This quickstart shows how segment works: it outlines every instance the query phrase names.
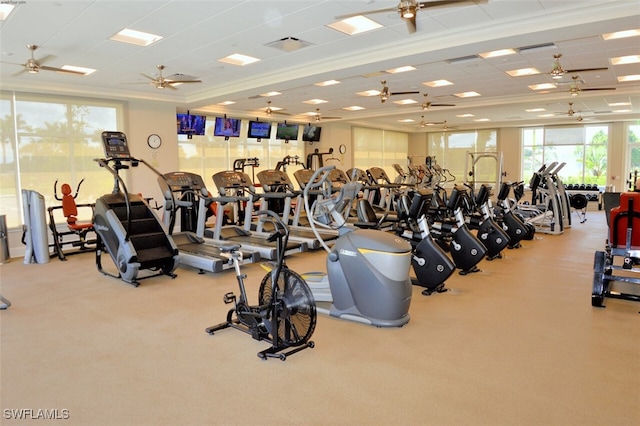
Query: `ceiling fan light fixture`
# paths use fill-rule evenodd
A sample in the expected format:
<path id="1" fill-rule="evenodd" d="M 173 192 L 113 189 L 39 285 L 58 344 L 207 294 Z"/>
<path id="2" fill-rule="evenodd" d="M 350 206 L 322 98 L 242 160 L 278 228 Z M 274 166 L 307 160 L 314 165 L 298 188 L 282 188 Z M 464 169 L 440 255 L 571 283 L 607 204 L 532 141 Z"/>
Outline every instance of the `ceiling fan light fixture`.
<path id="1" fill-rule="evenodd" d="M 401 14 L 402 18 L 407 19 L 411 19 L 415 17 L 416 11 L 416 7 L 411 5 L 409 6 L 405 6 L 401 8 Z"/>
<path id="2" fill-rule="evenodd" d="M 550 73 L 549 73 L 552 78 L 555 79 L 560 79 L 566 72 L 562 67 L 559 61 L 560 57 L 562 57 L 562 54 L 555 54 L 554 57 L 553 67 Z"/>

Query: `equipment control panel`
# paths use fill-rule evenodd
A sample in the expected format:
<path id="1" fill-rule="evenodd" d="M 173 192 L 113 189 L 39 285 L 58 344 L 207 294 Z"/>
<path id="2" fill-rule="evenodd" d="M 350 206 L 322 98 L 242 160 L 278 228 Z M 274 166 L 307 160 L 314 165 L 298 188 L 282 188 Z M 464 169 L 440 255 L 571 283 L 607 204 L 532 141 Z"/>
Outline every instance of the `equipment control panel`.
<path id="1" fill-rule="evenodd" d="M 130 153 L 127 141 L 126 135 L 122 132 L 109 131 L 105 131 L 101 133 L 102 138 L 104 151 L 107 158 L 131 158 Z"/>

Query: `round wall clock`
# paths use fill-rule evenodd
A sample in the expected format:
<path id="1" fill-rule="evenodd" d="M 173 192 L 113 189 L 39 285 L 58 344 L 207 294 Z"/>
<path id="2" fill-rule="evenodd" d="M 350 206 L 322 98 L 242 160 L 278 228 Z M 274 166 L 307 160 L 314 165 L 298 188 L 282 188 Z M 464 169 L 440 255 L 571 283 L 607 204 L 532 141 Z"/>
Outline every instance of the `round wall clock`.
<path id="1" fill-rule="evenodd" d="M 155 134 L 150 134 L 152 135 L 149 135 L 147 140 L 148 146 L 152 148 L 152 149 L 156 149 L 160 147 L 162 143 L 161 137 L 159 135 Z"/>

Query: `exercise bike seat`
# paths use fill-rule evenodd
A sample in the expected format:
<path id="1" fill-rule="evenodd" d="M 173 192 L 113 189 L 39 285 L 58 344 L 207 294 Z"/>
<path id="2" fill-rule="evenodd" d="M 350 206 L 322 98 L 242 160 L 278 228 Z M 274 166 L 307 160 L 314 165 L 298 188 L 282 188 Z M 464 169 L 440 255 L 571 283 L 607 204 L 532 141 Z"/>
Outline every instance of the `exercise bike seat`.
<path id="1" fill-rule="evenodd" d="M 90 222 L 86 223 L 78 223 L 77 220 L 78 212 L 77 205 L 74 198 L 71 194 L 72 190 L 69 184 L 64 183 L 61 187 L 62 195 L 62 205 L 63 213 L 67 220 L 67 224 L 70 229 L 74 231 L 79 232 L 93 228 L 93 223 Z"/>

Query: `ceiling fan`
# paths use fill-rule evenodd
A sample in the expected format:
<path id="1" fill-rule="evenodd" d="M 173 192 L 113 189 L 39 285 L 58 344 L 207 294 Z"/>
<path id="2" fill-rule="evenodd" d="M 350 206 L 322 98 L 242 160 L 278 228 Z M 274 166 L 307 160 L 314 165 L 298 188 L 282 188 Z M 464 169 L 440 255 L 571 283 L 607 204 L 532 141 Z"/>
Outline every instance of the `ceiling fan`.
<path id="1" fill-rule="evenodd" d="M 84 73 L 78 71 L 74 71 L 61 68 L 52 67 L 43 65 L 42 64 L 54 58 L 51 54 L 36 61 L 34 53 L 39 47 L 39 46 L 32 44 L 27 44 L 26 47 L 30 51 L 31 57 L 25 63 L 13 65 L 20 65 L 24 67 L 24 69 L 13 75 L 18 75 L 26 72 L 32 74 L 38 74 L 40 70 L 51 71 L 70 74 L 80 75 L 84 75 Z"/>
<path id="2" fill-rule="evenodd" d="M 580 109 L 574 110 L 574 102 L 568 102 L 568 111 L 558 112 L 555 113 L 556 116 L 565 116 L 569 117 L 574 118 L 574 117 L 580 122 L 586 119 L 587 120 L 592 119 L 588 117 L 584 119 L 583 115 L 586 113 L 591 113 L 594 111 L 590 110 Z"/>
<path id="3" fill-rule="evenodd" d="M 338 16 L 335 18 L 341 20 L 356 16 L 396 11 L 406 23 L 410 34 L 416 32 L 416 17 L 417 13 L 420 9 L 424 9 L 455 5 L 459 5 L 465 3 L 479 4 L 488 2 L 488 0 L 440 0 L 424 1 L 420 2 L 416 0 L 401 0 L 396 7 L 387 8 L 367 11 Z"/>
<path id="4" fill-rule="evenodd" d="M 445 121 L 439 122 L 430 122 L 426 123 L 422 126 L 422 122 L 420 123 L 421 127 L 424 127 L 429 126 L 429 127 L 442 124 L 441 125 L 443 126 L 438 128 L 439 130 L 446 131 L 448 130 L 457 128 L 457 126 L 448 126 L 446 119 Z"/>
<path id="5" fill-rule="evenodd" d="M 269 101 L 267 102 L 267 106 L 264 110 L 267 116 L 271 116 L 272 114 L 289 115 L 291 114 L 289 114 L 281 111 L 280 112 L 281 108 L 273 107 L 271 107 L 271 101 Z"/>
<path id="6" fill-rule="evenodd" d="M 202 80 L 192 79 L 179 79 L 167 78 L 163 77 L 162 72 L 166 67 L 163 65 L 157 65 L 158 73 L 158 77 L 155 78 L 145 74 L 141 73 L 142 76 L 150 80 L 152 85 L 159 89 L 169 88 L 174 90 L 178 90 L 172 85 L 176 84 L 191 83 L 200 83 Z"/>
<path id="7" fill-rule="evenodd" d="M 321 116 L 319 108 L 316 108 L 316 110 L 315 114 L 313 113 L 309 114 L 313 116 L 314 116 L 314 120 L 317 122 L 320 122 L 322 118 L 330 120 L 335 119 L 342 119 L 342 117 L 337 117 Z"/>
<path id="8" fill-rule="evenodd" d="M 569 69 L 565 70 L 560 63 L 560 59 L 562 56 L 562 54 L 555 54 L 554 56 L 553 67 L 549 74 L 553 79 L 560 79 L 566 74 L 571 73 L 575 73 L 595 71 L 604 71 L 609 69 L 606 67 L 588 68 L 580 69 Z"/>
<path id="9" fill-rule="evenodd" d="M 426 93 L 423 95 L 425 100 L 423 102 L 421 106 L 423 110 L 427 110 L 431 107 L 451 107 L 456 106 L 455 104 L 435 103 L 433 103 L 427 100 L 428 94 Z"/>
<path id="10" fill-rule="evenodd" d="M 593 91 L 612 90 L 616 90 L 616 88 L 615 87 L 603 88 L 581 88 L 578 80 L 578 76 L 576 75 L 577 76 L 572 76 L 572 82 L 570 86 L 569 93 L 573 96 L 578 96 L 581 92 L 588 91 Z"/>
<path id="11" fill-rule="evenodd" d="M 382 90 L 380 92 L 381 103 L 383 103 L 390 97 L 388 96 L 401 95 L 413 94 L 417 94 L 421 93 L 418 91 L 414 91 L 394 92 L 390 92 L 385 80 L 384 80 L 380 82 L 383 86 Z"/>

